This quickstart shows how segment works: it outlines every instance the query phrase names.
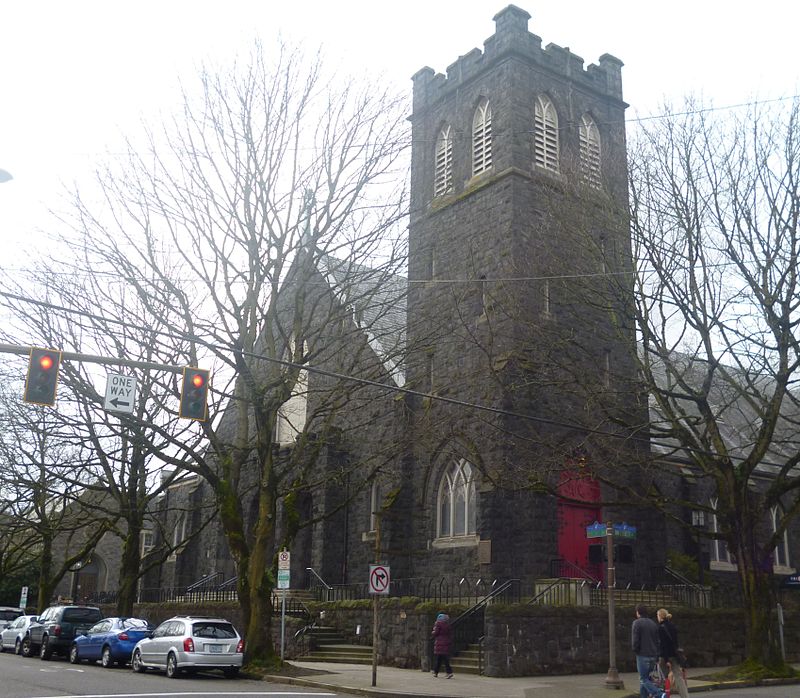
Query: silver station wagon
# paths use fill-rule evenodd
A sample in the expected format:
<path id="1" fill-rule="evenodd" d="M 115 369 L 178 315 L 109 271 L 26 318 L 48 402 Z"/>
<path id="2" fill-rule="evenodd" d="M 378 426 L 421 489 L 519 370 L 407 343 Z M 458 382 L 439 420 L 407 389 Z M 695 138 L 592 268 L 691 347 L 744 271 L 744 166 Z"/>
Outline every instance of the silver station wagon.
<path id="1" fill-rule="evenodd" d="M 243 663 L 244 642 L 234 627 L 228 620 L 206 617 L 175 616 L 156 627 L 149 637 L 139 641 L 134 648 L 131 663 L 133 672 L 143 673 L 148 668 L 164 670 L 168 678 L 175 678 L 182 670 L 192 673 L 199 670 L 220 669 L 228 679 L 236 677 Z"/>

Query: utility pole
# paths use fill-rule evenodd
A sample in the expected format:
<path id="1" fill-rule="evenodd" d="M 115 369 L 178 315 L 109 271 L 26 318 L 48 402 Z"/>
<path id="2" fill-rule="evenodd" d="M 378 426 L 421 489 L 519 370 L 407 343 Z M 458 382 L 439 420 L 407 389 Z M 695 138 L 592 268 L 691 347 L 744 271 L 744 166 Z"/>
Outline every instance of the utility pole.
<path id="1" fill-rule="evenodd" d="M 372 656 L 372 669 L 371 686 L 375 688 L 377 679 L 377 669 L 379 630 L 379 614 L 380 594 L 373 594 L 373 625 Z M 381 546 L 382 511 L 376 513 L 375 557 L 375 564 L 380 563 Z"/>
<path id="2" fill-rule="evenodd" d="M 606 521 L 607 574 L 608 623 L 609 633 L 609 667 L 605 683 L 606 688 L 615 689 L 624 689 L 624 683 L 618 672 L 616 665 L 616 643 L 615 620 L 615 588 L 616 584 L 614 560 L 614 527 L 612 521 Z"/>

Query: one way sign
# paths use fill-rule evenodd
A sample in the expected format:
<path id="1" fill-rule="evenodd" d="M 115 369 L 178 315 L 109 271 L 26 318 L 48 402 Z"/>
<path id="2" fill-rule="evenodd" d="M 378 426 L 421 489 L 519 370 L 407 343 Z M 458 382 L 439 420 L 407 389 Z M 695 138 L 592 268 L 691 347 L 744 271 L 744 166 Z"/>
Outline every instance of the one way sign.
<path id="1" fill-rule="evenodd" d="M 133 413 L 137 388 L 137 382 L 136 377 L 119 374 L 108 374 L 105 396 L 104 409 L 108 411 L 127 413 L 129 414 Z"/>

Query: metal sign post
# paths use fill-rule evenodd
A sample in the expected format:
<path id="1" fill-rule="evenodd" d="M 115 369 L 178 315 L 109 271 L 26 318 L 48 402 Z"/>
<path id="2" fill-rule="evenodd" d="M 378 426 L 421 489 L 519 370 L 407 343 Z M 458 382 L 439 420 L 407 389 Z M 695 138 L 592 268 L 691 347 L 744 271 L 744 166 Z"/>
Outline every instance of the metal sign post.
<path id="1" fill-rule="evenodd" d="M 606 688 L 619 689 L 624 688 L 624 683 L 618 672 L 616 665 L 616 643 L 615 620 L 615 588 L 616 584 L 614 560 L 614 538 L 615 528 L 611 521 L 606 523 L 607 569 L 608 611 L 609 641 L 609 668 L 605 683 Z"/>
<path id="2" fill-rule="evenodd" d="M 290 552 L 284 549 L 278 553 L 278 589 L 281 590 L 281 634 L 280 657 L 283 663 L 285 654 L 285 628 L 286 606 L 286 596 L 290 587 Z"/>

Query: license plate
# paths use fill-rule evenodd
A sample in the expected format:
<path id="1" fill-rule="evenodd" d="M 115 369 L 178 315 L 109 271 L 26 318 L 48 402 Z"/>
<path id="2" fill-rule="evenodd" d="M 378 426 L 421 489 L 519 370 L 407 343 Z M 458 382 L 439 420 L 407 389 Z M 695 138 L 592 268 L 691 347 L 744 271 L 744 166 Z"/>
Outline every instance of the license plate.
<path id="1" fill-rule="evenodd" d="M 208 652 L 211 653 L 222 653 L 224 648 L 220 645 L 207 645 L 206 647 Z"/>

